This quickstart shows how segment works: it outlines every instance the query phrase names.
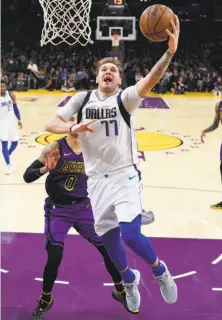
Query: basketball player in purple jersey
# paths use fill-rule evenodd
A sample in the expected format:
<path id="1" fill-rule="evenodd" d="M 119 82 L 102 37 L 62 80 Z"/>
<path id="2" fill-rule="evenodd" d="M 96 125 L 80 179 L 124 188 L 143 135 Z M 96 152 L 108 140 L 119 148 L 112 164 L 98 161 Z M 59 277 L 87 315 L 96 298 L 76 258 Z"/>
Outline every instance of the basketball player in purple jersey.
<path id="1" fill-rule="evenodd" d="M 141 215 L 142 209 L 139 185 L 140 181 L 136 165 L 138 164 L 137 145 L 133 123 L 133 117 L 137 108 L 152 89 L 159 81 L 168 67 L 177 49 L 179 37 L 179 19 L 175 15 L 175 23 L 171 20 L 172 32 L 166 29 L 169 36 L 168 49 L 165 53 L 145 77 L 137 82 L 135 85 L 120 91 L 122 70 L 120 61 L 111 57 L 101 60 L 98 65 L 96 81 L 98 85 L 98 89 L 91 92 L 81 92 L 74 95 L 64 107 L 57 111 L 55 116 L 46 125 L 46 130 L 55 133 L 77 133 L 81 144 L 86 172 L 88 177 L 87 186 L 95 220 L 95 231 L 103 238 L 103 242 L 113 262 L 122 275 L 124 287 L 126 291 L 126 299 L 128 308 L 134 313 L 138 313 L 141 300 L 138 288 L 140 280 L 140 272 L 130 268 L 126 257 L 126 253 L 120 237 L 141 258 L 147 263 L 159 285 L 162 296 L 165 301 L 170 304 L 177 302 L 178 293 L 177 287 L 165 263 L 159 259 L 149 239 L 141 233 Z M 70 126 L 67 122 L 71 116 L 77 113 L 78 124 Z"/>
<path id="2" fill-rule="evenodd" d="M 48 255 L 48 259 L 44 269 L 43 280 L 42 294 L 37 306 L 30 318 L 32 320 L 40 320 L 44 319 L 44 313 L 52 307 L 53 301 L 51 293 L 57 276 L 59 266 L 62 260 L 63 255 L 64 241 L 70 228 L 74 227 L 81 236 L 89 241 L 100 252 L 103 257 L 106 268 L 113 280 L 115 288 L 112 293 L 113 298 L 122 303 L 126 309 L 130 312 L 127 306 L 126 301 L 124 288 L 122 282 L 122 278 L 119 272 L 112 262 L 103 244 L 102 238 L 97 235 L 94 228 L 94 219 L 89 198 L 87 196 L 87 177 L 85 173 L 83 158 L 78 140 L 75 135 L 68 135 L 68 136 L 52 143 L 46 146 L 38 160 L 34 161 L 26 170 L 24 174 L 24 180 L 28 183 L 35 181 L 44 174 L 49 173 L 46 179 L 45 186 L 48 197 L 45 201 L 45 245 Z"/>
<path id="3" fill-rule="evenodd" d="M 222 122 L 222 99 L 221 101 L 216 103 L 215 110 L 215 115 L 214 120 L 212 125 L 205 129 L 201 132 L 201 142 L 203 143 L 205 142 L 204 139 L 207 133 L 211 132 L 218 128 L 220 121 Z M 218 203 L 211 206 L 212 209 L 218 210 L 222 210 L 222 201 Z M 221 181 L 222 179 L 222 144 L 221 142 L 220 153 L 220 167 Z"/>

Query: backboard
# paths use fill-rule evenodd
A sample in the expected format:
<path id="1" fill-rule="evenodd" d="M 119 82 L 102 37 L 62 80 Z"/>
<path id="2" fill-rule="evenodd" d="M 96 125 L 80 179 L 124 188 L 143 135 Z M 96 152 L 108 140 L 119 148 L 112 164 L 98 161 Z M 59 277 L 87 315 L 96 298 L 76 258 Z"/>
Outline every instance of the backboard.
<path id="1" fill-rule="evenodd" d="M 97 19 L 96 40 L 112 40 L 112 35 L 115 34 L 119 34 L 122 41 L 135 41 L 136 39 L 136 19 L 135 17 L 125 16 L 119 16 L 121 17 L 113 16 L 98 16 Z"/>

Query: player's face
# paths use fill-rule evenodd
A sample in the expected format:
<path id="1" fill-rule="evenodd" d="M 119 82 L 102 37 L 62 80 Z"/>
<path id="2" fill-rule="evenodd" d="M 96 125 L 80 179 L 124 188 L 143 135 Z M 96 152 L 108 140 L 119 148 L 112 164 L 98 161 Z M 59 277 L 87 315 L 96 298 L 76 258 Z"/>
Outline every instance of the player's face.
<path id="1" fill-rule="evenodd" d="M 6 92 L 6 85 L 2 83 L 1 85 L 0 83 L 1 96 L 4 96 Z"/>
<path id="2" fill-rule="evenodd" d="M 109 93 L 116 90 L 121 84 L 121 80 L 119 70 L 117 66 L 111 63 L 107 63 L 107 64 L 102 65 L 99 70 L 98 77 L 97 75 L 96 82 L 98 83 L 100 90 L 105 91 L 103 92 Z"/>

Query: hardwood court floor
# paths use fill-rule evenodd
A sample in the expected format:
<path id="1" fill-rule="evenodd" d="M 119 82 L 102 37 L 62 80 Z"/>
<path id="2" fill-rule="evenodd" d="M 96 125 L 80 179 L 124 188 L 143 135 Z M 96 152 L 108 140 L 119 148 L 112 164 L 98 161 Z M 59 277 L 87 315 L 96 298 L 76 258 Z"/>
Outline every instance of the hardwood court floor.
<path id="1" fill-rule="evenodd" d="M 206 144 L 200 144 L 200 131 L 213 122 L 216 99 L 210 95 L 195 94 L 182 96 L 163 96 L 169 109 L 145 108 L 137 110 L 135 123 L 141 160 L 139 167 L 142 173 L 144 187 L 142 196 L 144 209 L 152 209 L 155 213 L 156 219 L 153 224 L 143 227 L 144 234 L 152 238 L 159 255 L 168 262 L 174 276 L 178 278 L 178 284 L 181 296 L 179 302 L 174 306 L 165 306 L 160 297 L 159 290 L 149 272 L 146 275 L 146 266 L 128 250 L 129 260 L 142 271 L 143 276 L 141 285 L 143 297 L 139 319 L 164 320 L 185 319 L 203 319 L 210 320 L 221 319 L 222 311 L 222 283 L 219 268 L 222 262 L 222 211 L 211 210 L 209 205 L 222 201 L 222 189 L 219 168 L 220 162 L 219 153 L 222 134 L 221 128 L 207 135 Z M 0 190 L 1 198 L 0 207 L 2 239 L 2 307 L 4 320 L 21 319 L 27 318 L 40 294 L 41 284 L 35 278 L 40 278 L 45 259 L 43 247 L 43 203 L 45 195 L 44 186 L 45 176 L 31 184 L 26 184 L 23 180 L 22 176 L 26 167 L 39 156 L 44 145 L 36 142 L 37 137 L 39 142 L 51 141 L 57 137 L 44 133 L 44 124 L 54 113 L 57 106 L 68 94 L 31 91 L 27 93 L 17 93 L 18 103 L 22 116 L 23 124 L 20 143 L 12 158 L 14 170 L 11 176 L 5 175 L 5 165 L 1 155 L 0 164 Z M 129 315 L 111 300 L 109 286 L 110 280 L 97 254 L 78 236 L 71 235 L 68 239 L 63 263 L 58 278 L 69 283 L 55 285 L 55 296 L 60 299 L 73 295 L 74 304 L 71 309 L 69 302 L 65 307 L 64 302 L 56 305 L 46 319 L 71 319 L 75 314 L 77 319 L 86 320 L 96 318 L 100 320 L 115 319 L 132 319 Z M 95 267 L 96 275 L 92 272 L 88 275 L 90 279 L 86 280 L 84 276 L 80 276 L 81 266 L 85 270 L 90 263 Z M 94 288 L 98 294 L 98 299 L 105 299 L 100 313 L 101 304 L 93 297 Z M 24 290 L 30 295 L 28 301 L 24 301 Z M 15 290 L 9 290 L 13 282 Z M 80 303 L 83 299 L 88 306 Z M 76 276 L 82 278 L 76 282 Z M 79 262 L 75 263 L 77 255 Z M 68 291 L 64 291 L 67 284 Z M 157 307 L 152 306 L 154 301 Z"/>

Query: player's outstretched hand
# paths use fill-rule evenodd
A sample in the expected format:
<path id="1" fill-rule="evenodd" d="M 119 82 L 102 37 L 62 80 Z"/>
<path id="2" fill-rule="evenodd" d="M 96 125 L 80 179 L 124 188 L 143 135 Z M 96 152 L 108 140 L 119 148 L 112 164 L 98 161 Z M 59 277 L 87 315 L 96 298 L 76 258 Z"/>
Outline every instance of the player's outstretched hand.
<path id="1" fill-rule="evenodd" d="M 94 132 L 94 130 L 90 128 L 89 129 L 89 125 L 97 121 L 95 120 L 87 120 L 83 122 L 72 126 L 70 129 L 71 134 L 72 133 L 85 132 Z"/>
<path id="2" fill-rule="evenodd" d="M 50 172 L 51 171 L 55 168 L 57 164 L 59 159 L 60 159 L 60 153 L 58 149 L 55 149 L 46 156 L 45 161 L 44 173 Z"/>
<path id="3" fill-rule="evenodd" d="M 204 137 L 205 139 L 206 136 L 206 132 L 205 134 L 202 130 L 201 135 L 201 142 L 204 143 L 205 143 Z"/>
<path id="4" fill-rule="evenodd" d="M 174 54 L 176 52 L 178 45 L 179 36 L 180 30 L 180 24 L 179 19 L 177 15 L 175 15 L 175 23 L 172 19 L 170 22 L 173 30 L 173 32 L 171 32 L 167 29 L 165 30 L 169 36 L 168 46 L 169 48 L 170 53 Z"/>

